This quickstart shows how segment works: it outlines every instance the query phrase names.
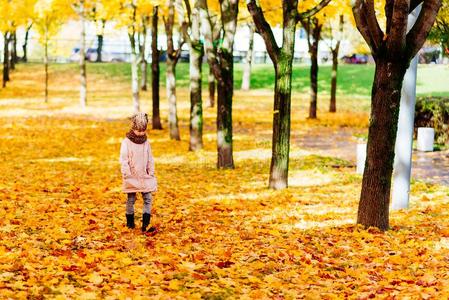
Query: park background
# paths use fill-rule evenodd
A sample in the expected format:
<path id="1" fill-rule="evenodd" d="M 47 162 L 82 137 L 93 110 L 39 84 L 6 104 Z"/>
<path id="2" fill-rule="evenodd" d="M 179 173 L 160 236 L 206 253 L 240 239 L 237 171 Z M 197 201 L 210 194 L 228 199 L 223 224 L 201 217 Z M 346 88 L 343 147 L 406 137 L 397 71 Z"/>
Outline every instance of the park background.
<path id="1" fill-rule="evenodd" d="M 374 64 L 339 64 L 336 113 L 329 113 L 331 64 L 320 59 L 318 78 L 318 119 L 308 118 L 310 81 L 307 49 L 298 49 L 303 58 L 293 65 L 289 189 L 279 190 L 267 189 L 270 168 L 273 104 L 274 70 L 269 60 L 265 63 L 256 60 L 252 67 L 250 91 L 240 90 L 245 64 L 236 62 L 234 67 L 233 134 L 235 169 L 216 169 L 217 144 L 216 127 L 217 105 L 209 107 L 208 64 L 203 63 L 203 149 L 189 152 L 190 103 L 188 62 L 179 62 L 176 69 L 177 106 L 180 140 L 169 138 L 165 61 L 161 61 L 160 115 L 163 130 L 149 129 L 148 134 L 153 150 L 159 187 L 155 197 L 152 222 L 159 230 L 153 237 L 125 228 L 125 195 L 121 193 L 121 178 L 118 161 L 120 143 L 129 128 L 128 117 L 135 111 L 131 97 L 131 70 L 125 31 L 117 29 L 109 39 L 123 49 L 123 62 L 87 63 L 87 106 L 80 105 L 79 65 L 70 61 L 78 45 L 74 39 L 79 33 L 80 22 L 71 21 L 66 32 L 63 28 L 50 42 L 47 103 L 44 96 L 45 75 L 37 33 L 30 35 L 29 62 L 16 64 L 7 86 L 0 91 L 0 154 L 3 160 L 0 172 L 0 259 L 0 296 L 7 298 L 115 298 L 138 297 L 223 299 L 230 298 L 328 299 L 339 298 L 443 298 L 448 293 L 449 225 L 447 215 L 449 203 L 447 144 L 439 144 L 437 153 L 414 153 L 414 166 L 409 209 L 391 212 L 390 231 L 384 232 L 375 228 L 365 229 L 355 224 L 362 177 L 355 173 L 355 146 L 361 140 L 366 139 L 369 122 L 371 88 L 374 74 Z M 417 94 L 419 98 L 447 98 L 449 94 L 449 68 L 444 62 L 443 51 L 439 51 L 437 63 L 418 65 Z M 140 109 L 151 114 L 153 92 L 140 90 Z M 347 47 L 340 57 L 353 55 L 362 49 Z M 161 25 L 159 39 L 164 51 L 164 31 Z M 439 49 L 440 45 L 428 42 L 427 49 Z M 91 23 L 91 45 L 95 45 Z M 245 44 L 243 35 L 237 44 Z M 297 37 L 305 33 L 298 28 Z M 142 207 L 138 201 L 136 212 Z"/>

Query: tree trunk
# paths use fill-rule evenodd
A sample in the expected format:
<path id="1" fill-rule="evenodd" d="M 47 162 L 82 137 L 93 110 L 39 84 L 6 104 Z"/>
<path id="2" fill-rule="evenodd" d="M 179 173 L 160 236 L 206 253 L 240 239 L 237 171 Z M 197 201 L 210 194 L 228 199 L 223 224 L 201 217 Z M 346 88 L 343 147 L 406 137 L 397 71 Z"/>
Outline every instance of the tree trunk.
<path id="1" fill-rule="evenodd" d="M 213 73 L 211 68 L 209 69 L 208 80 L 209 99 L 209 107 L 214 107 L 215 103 L 215 94 L 216 84 L 215 77 Z"/>
<path id="2" fill-rule="evenodd" d="M 140 50 L 141 70 L 141 77 L 142 75 L 141 82 L 141 90 L 146 92 L 147 88 L 148 76 L 148 64 L 146 58 L 146 46 L 147 30 L 147 26 L 145 20 L 145 18 L 143 18 L 143 22 L 142 43 L 140 46 Z"/>
<path id="3" fill-rule="evenodd" d="M 292 66 L 293 53 L 289 53 L 283 56 L 282 54 L 277 66 L 275 66 L 275 90 L 274 103 L 273 126 L 272 149 L 272 157 L 270 171 L 269 187 L 273 189 L 282 189 L 288 187 L 288 176 L 290 136 L 291 94 Z"/>
<path id="4" fill-rule="evenodd" d="M 318 67 L 318 63 L 317 54 L 314 49 L 310 54 L 311 54 L 311 59 L 310 80 L 310 85 L 311 83 L 310 90 L 310 95 L 309 118 L 312 119 L 316 119 L 317 117 L 317 87 Z"/>
<path id="5" fill-rule="evenodd" d="M 190 47 L 190 99 L 191 103 L 190 110 L 190 138 L 189 151 L 195 151 L 203 148 L 203 141 L 202 137 L 203 129 L 202 95 L 202 61 L 204 53 L 203 45 L 200 41 L 200 18 L 197 5 L 196 4 L 191 14 L 191 32 L 189 49 Z"/>
<path id="6" fill-rule="evenodd" d="M 10 64 L 10 68 L 11 70 L 15 70 L 15 64 L 16 64 L 18 60 L 17 53 L 17 44 L 16 31 L 14 31 L 11 35 L 11 39 L 10 37 L 11 43 L 11 49 Z"/>
<path id="7" fill-rule="evenodd" d="M 45 97 L 45 103 L 48 103 L 48 83 L 49 79 L 48 68 L 48 34 L 46 30 L 45 34 L 44 49 L 44 60 L 45 78 L 45 93 L 44 91 Z"/>
<path id="8" fill-rule="evenodd" d="M 153 7 L 152 24 L 152 41 L 151 45 L 152 51 L 152 63 L 151 61 L 152 77 L 152 128 L 160 130 L 162 127 L 160 117 L 159 102 L 160 104 L 159 86 L 160 76 L 159 51 L 157 46 L 158 26 L 158 6 Z"/>
<path id="9" fill-rule="evenodd" d="M 309 117 L 311 119 L 317 119 L 317 103 L 318 81 L 318 46 L 321 34 L 321 30 L 322 26 L 318 24 L 318 21 L 314 21 L 313 28 L 311 28 L 312 31 L 313 41 L 309 50 L 310 55 L 311 59 L 310 80 L 311 87 L 310 88 L 310 94 L 311 100 L 310 98 Z"/>
<path id="10" fill-rule="evenodd" d="M 85 40 L 86 36 L 85 27 L 86 24 L 85 15 L 84 1 L 80 1 L 80 11 L 81 25 L 80 48 L 80 63 L 79 61 L 80 69 L 80 104 L 83 108 L 87 106 L 87 86 L 86 69 Z"/>
<path id="11" fill-rule="evenodd" d="M 398 123 L 398 117 L 402 83 L 407 66 L 396 61 L 391 62 L 378 58 L 376 65 L 375 77 L 372 92 L 371 119 L 369 129 L 367 151 L 367 158 L 363 178 L 361 196 L 359 204 L 357 223 L 361 224 L 367 227 L 373 226 L 383 230 L 387 230 L 389 226 L 389 210 L 391 179 L 393 167 L 395 142 Z"/>
<path id="12" fill-rule="evenodd" d="M 170 138 L 176 140 L 180 140 L 180 134 L 179 130 L 177 114 L 176 93 L 176 77 L 175 79 L 176 62 L 171 58 L 167 54 L 166 69 L 166 85 L 167 95 L 169 107 L 169 118 L 168 118 L 170 129 Z"/>
<path id="13" fill-rule="evenodd" d="M 9 73 L 9 35 L 6 31 L 6 33 L 4 33 L 4 49 L 3 56 L 4 54 L 3 61 L 3 74 L 2 87 L 4 88 L 6 87 L 6 83 L 10 80 Z"/>
<path id="14" fill-rule="evenodd" d="M 335 47 L 330 46 L 330 48 L 332 55 L 332 63 L 331 86 L 331 93 L 330 106 L 329 111 L 332 112 L 336 112 L 336 97 L 337 83 L 338 65 L 339 61 L 338 60 L 339 52 L 341 41 L 343 37 L 344 25 L 344 15 L 340 15 L 339 18 L 339 30 L 337 36 L 337 41 Z M 332 31 L 331 29 L 331 33 L 332 35 Z"/>
<path id="15" fill-rule="evenodd" d="M 23 51 L 23 55 L 22 60 L 23 62 L 27 62 L 28 60 L 27 54 L 27 50 L 29 35 L 30 29 L 31 31 L 32 24 L 28 26 L 25 33 L 24 42 L 22 46 Z"/>
<path id="16" fill-rule="evenodd" d="M 233 57 L 232 53 L 227 52 L 223 49 L 219 54 L 222 67 L 222 80 L 217 82 L 217 147 L 218 153 L 217 168 L 228 168 L 226 169 L 234 168 L 233 153 L 232 109 L 233 89 Z"/>
<path id="17" fill-rule="evenodd" d="M 139 112 L 140 110 L 139 88 L 138 64 L 138 60 L 136 50 L 136 44 L 135 40 L 134 33 L 133 34 L 129 34 L 129 36 L 131 47 L 131 74 L 132 96 L 133 102 L 134 112 Z"/>
<path id="18" fill-rule="evenodd" d="M 181 50 L 179 46 L 177 50 L 174 47 L 173 36 L 173 32 L 175 20 L 175 11 L 174 7 L 175 5 L 174 0 L 170 0 L 168 4 L 168 16 L 165 22 L 165 27 L 167 42 L 167 49 L 166 72 L 166 88 L 169 107 L 169 116 L 168 118 L 170 130 L 170 138 L 176 140 L 180 140 L 180 134 L 179 130 L 177 114 L 176 93 L 176 66 L 178 59 L 178 55 Z"/>
<path id="19" fill-rule="evenodd" d="M 147 91 L 148 73 L 148 65 L 147 60 L 143 56 L 141 63 L 141 72 L 142 76 L 141 81 L 141 90 L 143 91 Z"/>
<path id="20" fill-rule="evenodd" d="M 336 112 L 336 97 L 337 81 L 338 61 L 338 49 L 339 47 L 337 45 L 336 49 L 332 49 L 332 63 L 331 84 L 331 93 L 330 106 L 329 111 L 332 112 Z"/>
<path id="21" fill-rule="evenodd" d="M 104 30 L 106 22 L 106 20 L 101 20 L 102 24 L 101 30 L 101 34 L 97 34 L 97 53 L 96 62 L 102 63 L 102 52 L 104 40 Z"/>
<path id="22" fill-rule="evenodd" d="M 104 38 L 103 34 L 98 34 L 97 37 L 97 44 L 98 42 L 97 53 L 96 62 L 100 63 L 101 61 L 102 63 L 102 54 L 103 42 Z"/>
<path id="23" fill-rule="evenodd" d="M 255 28 L 253 24 L 248 24 L 249 30 L 249 45 L 247 54 L 246 58 L 246 62 L 244 68 L 242 80 L 242 84 L 241 89 L 245 91 L 246 91 L 250 90 L 251 72 L 251 71 L 253 56 L 254 35 Z"/>
<path id="24" fill-rule="evenodd" d="M 202 0 L 199 7 L 202 20 L 206 20 L 203 27 L 205 46 L 209 64 L 217 81 L 217 145 L 217 169 L 227 169 L 234 168 L 233 153 L 232 114 L 233 86 L 233 51 L 234 39 L 237 25 L 238 5 L 238 0 L 220 1 L 221 21 L 221 30 L 223 34 L 223 39 L 218 52 L 214 42 L 211 19 L 207 7 L 207 1 Z"/>

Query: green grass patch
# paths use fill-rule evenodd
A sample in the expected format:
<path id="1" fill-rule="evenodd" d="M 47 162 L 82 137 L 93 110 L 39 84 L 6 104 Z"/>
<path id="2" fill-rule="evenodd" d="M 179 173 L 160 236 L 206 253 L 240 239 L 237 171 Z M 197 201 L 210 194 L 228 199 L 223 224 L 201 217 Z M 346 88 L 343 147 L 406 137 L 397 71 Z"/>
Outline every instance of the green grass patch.
<path id="1" fill-rule="evenodd" d="M 370 64 L 366 65 L 356 65 L 340 64 L 338 72 L 338 81 L 337 94 L 341 96 L 368 99 L 370 98 L 375 66 Z M 449 97 L 449 84 L 447 84 L 447 78 L 449 78 L 449 67 L 441 65 L 419 65 L 417 83 L 417 92 L 418 96 L 432 96 Z M 129 63 L 88 63 L 87 68 L 88 75 L 90 73 L 103 75 L 107 78 L 113 78 L 125 81 L 130 81 L 131 77 L 131 68 Z M 274 69 L 271 64 L 254 64 L 251 80 L 251 89 L 269 90 L 273 90 L 275 80 Z M 308 93 L 310 84 L 309 65 L 294 65 L 292 77 L 292 93 Z M 331 65 L 321 65 L 319 68 L 318 86 L 320 95 L 326 95 L 330 94 Z M 189 87 L 189 64 L 179 62 L 176 71 L 177 86 L 183 88 Z M 78 64 L 52 64 L 49 69 L 56 73 L 69 71 L 77 72 L 78 68 Z M 236 90 L 240 89 L 243 72 L 243 64 L 235 64 L 234 69 L 234 85 Z M 207 87 L 207 78 L 209 71 L 207 63 L 203 64 L 203 86 Z M 165 63 L 161 63 L 161 76 L 160 81 L 162 86 L 165 86 Z M 36 66 L 36 64 L 19 65 L 25 69 L 29 66 Z M 149 81 L 151 77 L 150 65 L 148 69 Z"/>

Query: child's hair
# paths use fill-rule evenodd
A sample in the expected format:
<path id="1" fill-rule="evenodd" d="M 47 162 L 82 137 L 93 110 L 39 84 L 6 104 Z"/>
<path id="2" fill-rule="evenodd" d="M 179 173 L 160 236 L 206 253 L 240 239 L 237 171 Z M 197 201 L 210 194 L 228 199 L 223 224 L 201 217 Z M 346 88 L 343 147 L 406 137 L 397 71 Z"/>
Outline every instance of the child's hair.
<path id="1" fill-rule="evenodd" d="M 132 123 L 132 128 L 133 130 L 144 131 L 147 129 L 148 121 L 148 116 L 147 114 L 142 112 L 137 112 L 139 113 L 135 113 L 130 119 Z"/>

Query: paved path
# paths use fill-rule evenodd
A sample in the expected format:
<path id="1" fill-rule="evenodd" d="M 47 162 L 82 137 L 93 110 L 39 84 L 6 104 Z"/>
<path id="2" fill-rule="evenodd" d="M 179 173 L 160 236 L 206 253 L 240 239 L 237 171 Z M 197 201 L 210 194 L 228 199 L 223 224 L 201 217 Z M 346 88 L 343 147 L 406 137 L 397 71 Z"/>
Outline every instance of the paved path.
<path id="1" fill-rule="evenodd" d="M 320 131 L 310 131 L 305 134 L 302 134 L 293 142 L 308 150 L 312 150 L 318 154 L 328 156 L 337 157 L 356 163 L 356 151 L 357 139 L 354 135 L 366 132 L 364 129 L 342 128 L 333 129 L 329 128 L 320 128 Z M 428 182 L 449 185 L 449 150 L 445 151 L 433 152 L 425 152 L 413 151 L 412 177 L 418 179 Z"/>

